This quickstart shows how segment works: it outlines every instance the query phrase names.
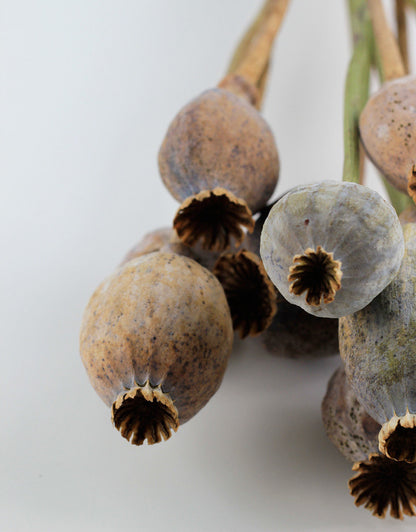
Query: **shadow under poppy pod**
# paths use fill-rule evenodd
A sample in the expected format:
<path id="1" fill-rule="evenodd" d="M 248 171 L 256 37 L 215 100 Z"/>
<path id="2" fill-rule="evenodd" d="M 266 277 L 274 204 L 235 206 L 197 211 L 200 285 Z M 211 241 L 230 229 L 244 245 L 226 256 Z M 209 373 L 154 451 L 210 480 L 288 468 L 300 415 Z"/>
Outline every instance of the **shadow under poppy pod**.
<path id="1" fill-rule="evenodd" d="M 416 464 L 395 461 L 377 453 L 379 424 L 367 413 L 356 397 L 346 377 L 344 368 L 342 366 L 335 371 L 328 384 L 327 391 L 322 403 L 322 417 L 327 436 L 343 455 L 347 459 L 355 463 L 352 468 L 355 473 L 348 483 L 351 494 L 354 498 L 357 506 L 363 505 L 377 517 L 385 517 L 390 505 L 390 515 L 397 519 L 403 519 L 403 514 L 410 516 L 416 515 Z"/>
<path id="2" fill-rule="evenodd" d="M 406 246 L 405 254 L 398 274 L 386 289 L 367 306 L 358 312 L 339 320 L 340 354 L 344 361 L 347 376 L 356 395 L 367 411 L 381 426 L 379 437 L 379 450 L 389 458 L 411 462 L 416 462 L 416 224 L 406 224 L 403 228 Z"/>
<path id="3" fill-rule="evenodd" d="M 214 275 L 191 259 L 176 254 L 155 252 L 129 261 L 117 270 L 97 288 L 86 307 L 81 327 L 80 342 L 81 357 L 94 389 L 106 404 L 111 407 L 114 425 L 130 443 L 140 445 L 147 439 L 148 443 L 155 443 L 170 437 L 172 431 L 195 415 L 208 401 L 220 386 L 232 347 L 233 333 L 231 317 L 223 289 Z"/>
<path id="4" fill-rule="evenodd" d="M 267 0 L 265 14 L 245 58 L 234 72 L 228 75 L 214 88 L 206 91 L 182 108 L 171 123 L 161 146 L 158 159 L 161 178 L 172 196 L 182 203 L 174 219 L 173 225 L 182 241 L 191 246 L 200 239 L 204 248 L 220 251 L 227 249 L 233 238 L 237 247 L 244 238 L 244 228 L 251 232 L 254 225 L 252 215 L 265 205 L 275 189 L 279 174 L 279 157 L 271 129 L 255 108 L 258 96 L 256 85 L 268 62 L 273 41 L 282 19 L 289 0 Z"/>
<path id="5" fill-rule="evenodd" d="M 283 196 L 272 208 L 264 224 L 261 236 L 260 253 L 267 273 L 283 297 L 290 303 L 298 305 L 307 312 L 320 317 L 337 318 L 347 315 L 364 307 L 388 285 L 397 273 L 404 253 L 403 233 L 396 212 L 377 192 L 356 183 L 328 181 L 296 187 Z"/>

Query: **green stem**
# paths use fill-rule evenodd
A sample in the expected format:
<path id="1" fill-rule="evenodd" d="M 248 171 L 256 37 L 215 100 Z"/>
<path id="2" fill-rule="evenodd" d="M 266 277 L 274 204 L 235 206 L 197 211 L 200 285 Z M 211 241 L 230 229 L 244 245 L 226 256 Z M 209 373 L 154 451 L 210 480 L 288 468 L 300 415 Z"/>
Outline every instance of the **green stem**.
<path id="1" fill-rule="evenodd" d="M 351 26 L 353 37 L 353 53 L 350 61 L 346 78 L 344 93 L 344 157 L 343 180 L 360 183 L 360 162 L 359 131 L 358 127 L 360 114 L 368 99 L 371 58 L 372 31 L 366 0 L 348 0 Z"/>
<path id="2" fill-rule="evenodd" d="M 416 9 L 416 0 L 406 0 L 406 3 L 410 6 Z"/>

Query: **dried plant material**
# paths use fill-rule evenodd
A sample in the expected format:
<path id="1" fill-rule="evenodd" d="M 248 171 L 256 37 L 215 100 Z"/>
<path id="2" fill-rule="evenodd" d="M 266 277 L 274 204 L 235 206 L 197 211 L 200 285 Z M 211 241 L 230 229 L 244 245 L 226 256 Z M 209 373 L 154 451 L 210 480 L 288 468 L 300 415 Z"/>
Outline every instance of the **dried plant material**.
<path id="1" fill-rule="evenodd" d="M 416 415 L 407 411 L 404 416 L 394 416 L 387 422 L 382 425 L 379 435 L 379 450 L 389 458 L 400 461 L 405 461 L 411 463 L 416 462 Z"/>
<path id="2" fill-rule="evenodd" d="M 416 165 L 413 164 L 408 175 L 408 180 L 407 191 L 409 195 L 413 200 L 416 204 Z"/>
<path id="3" fill-rule="evenodd" d="M 416 516 L 416 465 L 391 460 L 381 455 L 374 453 L 367 460 L 355 463 L 352 469 L 358 473 L 349 480 L 350 493 L 355 499 L 355 504 L 359 506 L 363 505 L 377 517 L 384 518 L 390 506 L 390 515 L 397 519 L 403 519 L 403 514 L 409 516 Z"/>
<path id="4" fill-rule="evenodd" d="M 239 331 L 241 338 L 258 335 L 269 326 L 276 312 L 276 291 L 265 270 L 260 258 L 255 254 L 245 250 L 241 250 L 236 253 L 223 254 L 216 263 L 213 272 L 221 283 L 225 292 L 232 316 L 234 330 Z"/>
<path id="5" fill-rule="evenodd" d="M 220 283 L 213 274 L 191 259 L 178 254 L 155 252 L 131 260 L 119 268 L 96 289 L 85 310 L 80 335 L 80 354 L 92 385 L 100 397 L 112 410 L 114 424 L 125 438 L 138 445 L 144 442 L 155 443 L 169 436 L 170 432 L 194 416 L 209 400 L 220 386 L 232 347 L 234 334 L 228 304 Z"/>
<path id="6" fill-rule="evenodd" d="M 167 440 L 171 435 L 172 430 L 176 432 L 179 426 L 178 413 L 170 397 L 161 390 L 160 386 L 152 388 L 148 380 L 145 385 L 136 387 L 121 393 L 112 406 L 111 414 L 114 425 L 120 432 L 122 436 L 135 445 L 142 445 L 145 440 L 150 444 L 159 443 L 162 439 Z"/>
<path id="7" fill-rule="evenodd" d="M 334 300 L 336 292 L 341 288 L 341 279 L 342 275 L 341 262 L 334 259 L 332 252 L 326 252 L 320 245 L 314 250 L 308 247 L 302 255 L 295 255 L 293 259 L 293 264 L 289 270 L 288 281 L 292 283 L 289 288 L 290 292 L 296 295 L 302 295 L 306 290 L 306 300 L 307 304 L 315 306 L 320 306 L 322 298 L 325 304 L 330 303 Z"/>
<path id="8" fill-rule="evenodd" d="M 384 11 L 383 5 L 381 0 L 368 0 L 368 5 L 370 12 L 376 44 L 381 60 L 382 68 L 385 81 L 405 76 L 406 72 L 397 42 L 388 24 Z"/>
<path id="9" fill-rule="evenodd" d="M 406 15 L 406 0 L 395 0 L 395 13 L 397 33 L 397 40 L 405 72 L 407 75 L 409 72 L 409 66 L 408 43 L 408 37 Z"/>
<path id="10" fill-rule="evenodd" d="M 193 246 L 200 240 L 204 249 L 219 251 L 227 249 L 231 244 L 231 237 L 235 239 L 235 245 L 239 245 L 243 239 L 245 234 L 243 228 L 252 231 L 254 227 L 254 221 L 250 210 L 244 201 L 239 199 L 227 190 L 219 188 L 208 191 L 203 191 L 185 200 L 175 216 L 173 224 L 181 241 L 189 246 Z"/>

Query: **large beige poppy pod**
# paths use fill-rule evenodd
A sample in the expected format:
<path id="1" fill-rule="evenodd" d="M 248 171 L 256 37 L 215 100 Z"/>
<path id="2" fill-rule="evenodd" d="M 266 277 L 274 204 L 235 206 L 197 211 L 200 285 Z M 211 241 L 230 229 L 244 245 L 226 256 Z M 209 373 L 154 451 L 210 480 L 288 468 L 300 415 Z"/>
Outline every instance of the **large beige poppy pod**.
<path id="1" fill-rule="evenodd" d="M 404 193 L 410 192 L 413 197 L 416 189 L 416 78 L 412 76 L 407 76 L 384 83 L 380 90 L 369 99 L 361 114 L 359 122 L 360 134 L 365 151 L 374 164 L 389 181 L 393 185 Z"/>
<path id="2" fill-rule="evenodd" d="M 80 343 L 81 357 L 94 389 L 111 409 L 114 425 L 130 443 L 140 445 L 147 439 L 148 443 L 155 443 L 170 437 L 171 431 L 194 416 L 208 401 L 217 390 L 223 377 L 232 346 L 233 336 L 232 322 L 223 289 L 217 279 L 207 270 L 191 259 L 176 254 L 156 252 L 131 260 L 117 270 L 96 289 L 86 308 L 81 326 Z"/>
<path id="3" fill-rule="evenodd" d="M 355 473 L 349 482 L 350 493 L 354 497 L 356 506 L 363 506 L 378 517 L 385 517 L 390 505 L 390 515 L 395 518 L 402 519 L 404 514 L 410 516 L 416 515 L 416 465 L 392 460 L 377 453 L 380 424 L 371 417 L 357 399 L 346 377 L 343 365 L 336 370 L 329 381 L 327 391 L 322 403 L 322 417 L 327 436 L 347 460 L 354 462 L 353 469 Z"/>
<path id="4" fill-rule="evenodd" d="M 416 462 L 416 274 L 416 224 L 408 224 L 403 227 L 406 245 L 406 250 L 401 267 L 396 277 L 388 287 L 364 309 L 340 320 L 340 353 L 345 363 L 346 373 L 357 397 L 371 416 L 382 425 L 379 435 L 379 447 L 381 452 L 392 459 Z"/>
<path id="5" fill-rule="evenodd" d="M 338 318 L 352 313 L 364 307 L 390 283 L 398 271 L 404 251 L 403 236 L 399 220 L 393 207 L 376 192 L 364 186 L 348 182 L 323 181 L 315 184 L 299 186 L 287 193 L 271 210 L 262 230 L 260 252 L 267 273 L 283 297 L 289 302 L 297 305 L 313 315 L 329 318 Z"/>

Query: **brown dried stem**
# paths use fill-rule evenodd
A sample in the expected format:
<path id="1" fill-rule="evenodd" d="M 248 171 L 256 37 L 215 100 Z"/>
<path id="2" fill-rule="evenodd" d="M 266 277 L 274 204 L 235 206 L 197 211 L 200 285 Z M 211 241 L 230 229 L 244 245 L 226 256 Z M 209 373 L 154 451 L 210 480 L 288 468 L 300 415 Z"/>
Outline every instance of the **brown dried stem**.
<path id="1" fill-rule="evenodd" d="M 363 505 L 377 517 L 384 518 L 390 505 L 390 515 L 397 519 L 403 519 L 403 514 L 410 516 L 416 515 L 415 511 L 416 501 L 416 465 L 391 460 L 375 453 L 369 456 L 368 460 L 355 463 L 352 470 L 357 472 L 355 476 L 350 479 L 349 483 L 350 493 L 355 499 L 355 504 L 359 506 Z"/>
<path id="2" fill-rule="evenodd" d="M 139 385 L 125 392 L 120 394 L 112 406 L 111 414 L 113 423 L 122 436 L 135 445 L 142 445 L 147 438 L 148 444 L 159 443 L 162 439 L 167 440 L 171 435 L 171 430 L 176 431 L 179 425 L 177 410 L 169 396 L 163 392 L 160 387 L 151 387 L 148 381 L 144 386 Z"/>
<path id="3" fill-rule="evenodd" d="M 406 74 L 409 73 L 409 67 L 408 44 L 407 28 L 406 13 L 406 0 L 395 0 L 395 12 L 397 31 L 397 39 L 399 48 Z"/>
<path id="4" fill-rule="evenodd" d="M 236 253 L 228 253 L 221 256 L 215 264 L 213 272 L 222 284 L 230 308 L 234 330 L 238 330 L 242 339 L 248 335 L 255 336 L 265 330 L 271 323 L 277 309 L 277 293 L 265 270 L 261 259 L 255 254 L 245 250 L 241 250 Z"/>
<path id="5" fill-rule="evenodd" d="M 309 248 L 305 250 L 304 254 L 294 256 L 292 265 L 289 270 L 288 281 L 292 283 L 289 288 L 290 292 L 296 295 L 300 295 L 306 291 L 306 301 L 309 305 L 316 306 L 320 306 L 322 298 L 324 303 L 329 303 L 333 301 L 336 293 L 341 287 L 341 280 L 342 274 L 340 261 L 334 260 L 333 253 L 328 253 L 319 245 L 316 250 Z"/>
<path id="6" fill-rule="evenodd" d="M 368 5 L 370 12 L 377 49 L 380 57 L 384 80 L 392 80 L 404 76 L 406 72 L 397 42 L 388 24 L 381 0 L 368 0 Z"/>
<path id="7" fill-rule="evenodd" d="M 254 85 L 257 85 L 262 75 L 269 60 L 273 43 L 276 35 L 279 29 L 290 0 L 267 0 L 259 17 L 261 20 L 249 44 L 242 60 L 238 66 L 234 71 L 235 74 L 241 76 Z"/>

